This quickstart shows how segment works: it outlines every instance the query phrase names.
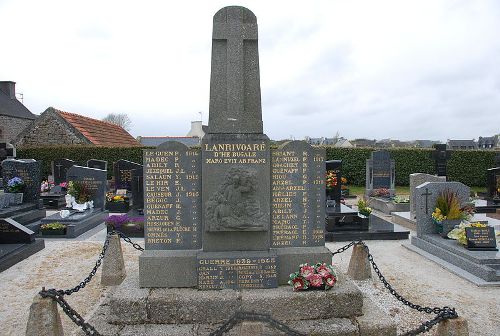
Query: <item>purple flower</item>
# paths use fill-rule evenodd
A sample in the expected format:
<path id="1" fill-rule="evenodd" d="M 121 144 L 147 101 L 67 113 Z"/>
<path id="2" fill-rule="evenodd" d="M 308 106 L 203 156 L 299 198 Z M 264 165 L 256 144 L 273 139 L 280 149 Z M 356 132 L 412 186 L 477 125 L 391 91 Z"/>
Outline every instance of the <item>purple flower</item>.
<path id="1" fill-rule="evenodd" d="M 106 224 L 111 226 L 116 229 L 118 229 L 125 224 L 129 223 L 131 220 L 131 218 L 126 214 L 122 215 L 114 215 L 108 216 L 108 217 L 105 222 Z"/>

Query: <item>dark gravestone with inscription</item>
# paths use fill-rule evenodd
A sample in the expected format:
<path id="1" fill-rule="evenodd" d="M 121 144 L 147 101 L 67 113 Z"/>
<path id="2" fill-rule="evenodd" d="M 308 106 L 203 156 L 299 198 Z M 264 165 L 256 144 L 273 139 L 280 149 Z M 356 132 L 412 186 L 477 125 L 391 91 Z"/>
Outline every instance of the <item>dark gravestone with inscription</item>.
<path id="1" fill-rule="evenodd" d="M 324 246 L 325 215 L 325 200 L 324 185 L 325 165 L 324 161 L 325 149 L 315 148 L 303 141 L 293 141 L 283 145 L 278 149 L 272 151 L 271 171 L 272 175 L 271 192 L 271 247 L 285 247 Z"/>
<path id="2" fill-rule="evenodd" d="M 445 144 L 435 144 L 434 146 L 435 150 L 431 153 L 431 157 L 435 162 L 435 167 L 436 175 L 439 176 L 447 176 L 447 160 L 450 159 L 451 155 L 451 151 L 447 150 L 447 145 Z"/>
<path id="3" fill-rule="evenodd" d="M 465 230 L 467 242 L 467 249 L 471 250 L 494 251 L 498 251 L 496 246 L 496 242 L 495 231 L 493 227 L 487 226 L 489 227 L 466 227 Z"/>
<path id="4" fill-rule="evenodd" d="M 334 177 L 334 186 L 330 187 L 327 186 L 326 194 L 327 200 L 334 200 L 337 206 L 338 204 L 339 206 L 342 195 L 341 171 L 342 161 L 340 160 L 330 160 L 326 162 L 326 174 L 329 176 Z"/>
<path id="5" fill-rule="evenodd" d="M 54 180 L 54 184 L 57 185 L 63 182 L 67 182 L 67 177 L 66 175 L 69 168 L 76 164 L 77 163 L 72 160 L 62 158 L 64 159 L 59 159 L 52 161 L 52 173 Z"/>
<path id="6" fill-rule="evenodd" d="M 178 250 L 199 249 L 201 245 L 201 214 L 200 163 L 201 155 L 199 149 L 191 149 L 180 142 L 170 141 L 160 145 L 155 149 L 144 150 L 144 205 L 145 227 L 145 241 L 146 249 L 157 250 Z"/>
<path id="7" fill-rule="evenodd" d="M 142 168 L 132 170 L 132 181 L 131 185 L 132 201 L 132 208 L 136 210 L 142 210 L 144 207 L 144 200 L 143 177 L 143 168 Z"/>
<path id="8" fill-rule="evenodd" d="M 91 159 L 87 161 L 87 167 L 92 168 L 100 169 L 103 170 L 107 170 L 107 161 L 94 159 Z"/>
<path id="9" fill-rule="evenodd" d="M 23 192 L 23 203 L 38 202 L 40 196 L 41 174 L 41 162 L 30 159 L 24 159 L 20 160 L 12 159 L 7 159 L 2 162 L 2 169 L 4 188 L 6 187 L 9 180 L 15 177 L 20 177 L 23 181 L 25 185 Z"/>
<path id="10" fill-rule="evenodd" d="M 115 183 L 115 189 L 126 189 L 131 191 L 132 170 L 144 167 L 140 164 L 126 160 L 121 159 L 115 162 L 113 167 Z"/>
<path id="11" fill-rule="evenodd" d="M 83 183 L 88 189 L 92 196 L 92 200 L 96 209 L 100 209 L 104 210 L 105 204 L 106 183 L 106 179 L 107 175 L 106 171 L 98 169 L 79 166 L 72 166 L 67 172 L 67 177 L 68 181 L 78 181 Z"/>
<path id="12" fill-rule="evenodd" d="M 496 168 L 492 168 L 487 170 L 487 192 L 488 190 L 487 198 L 489 203 L 500 203 L 500 167 Z"/>
<path id="13" fill-rule="evenodd" d="M 14 220 L 10 218 L 0 218 L 0 272 L 4 270 L 44 248 L 44 241 L 42 240 L 35 239 L 35 233 Z"/>
<path id="14" fill-rule="evenodd" d="M 371 158 L 366 160 L 366 195 L 371 195 L 375 189 L 388 189 L 391 196 L 394 195 L 395 183 L 395 163 L 388 151 L 383 150 L 381 151 L 375 151 L 371 153 Z"/>
<path id="15" fill-rule="evenodd" d="M 13 145 L 3 142 L 5 143 L 0 143 L 0 177 L 2 176 L 2 171 L 1 162 L 6 159 L 11 158 L 15 158 L 16 154 L 16 151 Z M 3 180 L 0 178 L 0 189 L 3 189 Z"/>
<path id="16" fill-rule="evenodd" d="M 230 6 L 217 11 L 213 20 L 212 60 L 209 126 L 201 145 L 201 162 L 197 161 L 192 149 L 179 149 L 180 156 L 151 161 L 159 165 L 155 167 L 144 167 L 145 217 L 157 216 L 156 222 L 146 221 L 152 235 L 146 238 L 146 249 L 139 259 L 139 280 L 141 287 L 197 287 L 201 289 L 244 288 L 269 288 L 285 283 L 301 263 L 331 262 L 331 255 L 324 245 L 324 152 L 299 143 L 293 143 L 276 151 L 276 164 L 272 164 L 272 157 L 268 138 L 263 132 L 261 106 L 256 16 L 244 7 Z M 169 192 L 168 183 L 172 183 L 181 194 L 170 199 L 165 195 L 154 198 L 150 193 Z M 148 169 L 168 169 L 181 168 L 186 174 L 168 178 L 169 173 L 154 173 Z M 201 244 L 189 240 L 200 221 L 201 208 Z M 296 169 L 284 170 L 284 157 L 298 164 Z M 150 156 L 161 149 L 145 150 L 144 162 L 146 166 Z M 164 237 L 165 228 L 177 234 Z M 163 166 L 177 160 L 179 167 Z M 282 186 L 275 189 L 276 194 L 272 195 L 272 186 Z M 163 191 L 153 187 L 166 185 Z M 293 210 L 285 214 L 284 208 Z M 196 192 L 201 190 L 201 200 Z M 170 181 L 156 184 L 163 179 Z M 154 208 L 161 211 L 153 214 Z M 285 223 L 290 223 L 290 231 Z"/>

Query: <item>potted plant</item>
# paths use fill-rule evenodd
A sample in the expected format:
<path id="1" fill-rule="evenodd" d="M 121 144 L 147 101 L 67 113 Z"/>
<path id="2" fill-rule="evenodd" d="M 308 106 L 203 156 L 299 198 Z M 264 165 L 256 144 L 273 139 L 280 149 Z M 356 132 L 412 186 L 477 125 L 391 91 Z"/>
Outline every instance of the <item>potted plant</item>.
<path id="1" fill-rule="evenodd" d="M 107 226 L 107 231 L 116 230 L 122 232 L 130 237 L 144 237 L 144 217 L 130 217 L 126 214 L 122 215 L 114 215 L 108 216 L 105 222 Z"/>
<path id="2" fill-rule="evenodd" d="M 463 207 L 460 206 L 460 202 L 456 193 L 456 192 L 450 190 L 446 190 L 439 194 L 436 200 L 435 210 L 433 212 L 431 216 L 434 223 L 435 223 L 437 232 L 441 234 L 445 238 L 447 238 L 448 233 L 461 223 L 462 221 L 470 218 L 474 212 L 474 205 L 468 204 Z"/>
<path id="3" fill-rule="evenodd" d="M 6 190 L 10 197 L 10 204 L 17 205 L 22 204 L 23 200 L 23 193 L 25 186 L 25 184 L 23 180 L 19 177 L 14 177 L 7 181 L 7 186 Z"/>
<path id="4" fill-rule="evenodd" d="M 369 217 L 372 211 L 373 210 L 369 207 L 369 203 L 368 201 L 364 199 L 360 199 L 357 204 L 358 208 L 358 212 L 364 216 Z"/>
<path id="5" fill-rule="evenodd" d="M 111 212 L 120 213 L 124 213 L 128 211 L 129 209 L 129 205 L 128 198 L 123 195 L 116 195 L 112 192 L 108 192 L 106 195 L 106 209 Z"/>
<path id="6" fill-rule="evenodd" d="M 80 211 L 84 211 L 88 208 L 92 208 L 93 207 L 91 199 L 92 195 L 89 189 L 83 182 L 77 181 L 68 181 L 68 191 L 67 195 L 71 195 L 72 199 L 66 199 L 67 205 L 68 207 L 69 202 L 67 201 L 71 201 L 71 207 L 76 210 Z"/>
<path id="7" fill-rule="evenodd" d="M 66 225 L 58 222 L 54 222 L 52 223 L 42 224 L 40 227 L 40 232 L 44 235 L 65 235 L 66 233 Z"/>

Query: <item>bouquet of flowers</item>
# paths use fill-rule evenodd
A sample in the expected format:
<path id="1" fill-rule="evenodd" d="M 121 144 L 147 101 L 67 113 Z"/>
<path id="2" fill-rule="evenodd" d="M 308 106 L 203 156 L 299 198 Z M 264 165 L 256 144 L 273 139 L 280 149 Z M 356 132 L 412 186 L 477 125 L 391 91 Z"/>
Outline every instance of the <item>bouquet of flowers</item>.
<path id="1" fill-rule="evenodd" d="M 43 180 L 45 181 L 42 181 L 40 190 L 42 191 L 40 192 L 46 192 L 50 191 L 50 189 L 54 186 L 53 183 L 52 183 L 47 180 Z"/>
<path id="2" fill-rule="evenodd" d="M 334 172 L 330 171 L 327 171 L 326 176 L 326 189 L 332 189 L 337 186 L 338 182 L 337 180 L 337 176 Z"/>
<path id="3" fill-rule="evenodd" d="M 299 271 L 294 273 L 290 274 L 290 279 L 288 282 L 292 287 L 294 291 L 299 291 L 311 289 L 322 289 L 327 290 L 333 287 L 337 280 L 337 277 L 334 271 L 332 266 L 324 263 L 318 263 L 311 266 L 306 263 L 299 266 Z"/>
<path id="4" fill-rule="evenodd" d="M 390 191 L 386 188 L 380 188 L 372 191 L 371 196 L 380 197 L 384 197 L 389 198 L 390 196 Z"/>
<path id="5" fill-rule="evenodd" d="M 343 190 L 347 189 L 347 182 L 348 182 L 347 178 L 343 177 L 341 177 L 341 189 Z"/>
<path id="6" fill-rule="evenodd" d="M 473 223 L 467 223 L 463 222 L 461 223 L 460 223 L 458 228 L 455 228 L 448 233 L 447 237 L 451 239 L 457 240 L 460 244 L 465 245 L 467 245 L 467 240 L 465 230 L 466 227 L 487 227 L 488 225 L 477 222 Z"/>
<path id="7" fill-rule="evenodd" d="M 372 210 L 369 206 L 368 201 L 367 201 L 364 199 L 360 199 L 357 204 L 358 208 L 358 212 L 367 217 L 371 214 Z"/>
<path id="8" fill-rule="evenodd" d="M 108 192 L 107 194 L 106 192 L 106 201 L 109 202 L 123 202 L 125 201 L 124 196 L 120 195 L 116 195 L 112 192 Z"/>
<path id="9" fill-rule="evenodd" d="M 23 180 L 19 177 L 13 177 L 12 179 L 8 180 L 7 187 L 7 191 L 11 193 L 19 193 L 23 191 L 25 186 L 25 184 Z"/>
<path id="10" fill-rule="evenodd" d="M 68 184 L 68 194 L 74 197 L 77 203 L 82 204 L 91 200 L 92 198 L 92 194 L 88 187 L 83 183 L 79 181 L 69 181 Z"/>

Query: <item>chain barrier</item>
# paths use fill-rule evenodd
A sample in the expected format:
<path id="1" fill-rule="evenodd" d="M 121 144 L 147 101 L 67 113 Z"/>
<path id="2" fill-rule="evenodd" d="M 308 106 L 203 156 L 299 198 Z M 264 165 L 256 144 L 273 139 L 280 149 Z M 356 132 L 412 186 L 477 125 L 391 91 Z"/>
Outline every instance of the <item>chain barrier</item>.
<path id="1" fill-rule="evenodd" d="M 100 336 L 101 334 L 70 306 L 64 298 L 64 295 L 70 295 L 77 292 L 85 287 L 92 280 L 101 264 L 104 257 L 109 246 L 110 239 L 113 234 L 117 234 L 121 239 L 130 244 L 136 249 L 140 251 L 144 251 L 143 247 L 132 241 L 130 237 L 119 231 L 113 230 L 107 234 L 104 244 L 97 260 L 93 268 L 87 277 L 76 286 L 72 288 L 64 290 L 48 289 L 43 288 L 39 293 L 43 298 L 50 297 L 59 304 L 67 316 L 89 336 Z M 449 319 L 453 319 L 458 317 L 455 308 L 446 307 L 423 307 L 409 301 L 402 296 L 390 285 L 381 272 L 374 260 L 367 245 L 362 241 L 353 241 L 331 253 L 332 257 L 347 250 L 354 245 L 361 244 L 367 253 L 369 262 L 380 280 L 393 296 L 399 301 L 413 309 L 430 314 L 432 313 L 437 314 L 435 318 L 422 323 L 419 327 L 404 333 L 400 336 L 412 336 L 427 332 L 434 326 L 442 321 Z M 221 336 L 242 321 L 257 321 L 267 323 L 273 328 L 285 333 L 290 336 L 305 336 L 305 335 L 274 319 L 268 314 L 238 311 L 229 319 L 216 330 L 209 334 L 212 336 Z"/>
<path id="2" fill-rule="evenodd" d="M 132 242 L 130 238 L 120 231 L 112 230 L 107 235 L 101 251 L 97 260 L 93 268 L 87 277 L 77 285 L 72 288 L 64 290 L 48 289 L 47 291 L 44 286 L 39 293 L 43 298 L 50 297 L 59 304 L 67 316 L 89 336 L 99 336 L 101 335 L 93 326 L 86 322 L 82 316 L 78 314 L 78 312 L 72 308 L 64 298 L 64 295 L 70 295 L 77 292 L 85 287 L 92 280 L 101 264 L 104 257 L 109 246 L 110 239 L 113 234 L 116 234 L 126 242 L 131 244 L 136 249 L 141 251 L 145 250 L 139 244 Z"/>
<path id="3" fill-rule="evenodd" d="M 372 267 L 379 279 L 394 297 L 405 305 L 420 312 L 424 312 L 429 314 L 434 313 L 437 317 L 422 323 L 419 327 L 404 333 L 400 336 L 412 336 L 427 332 L 435 325 L 444 320 L 457 318 L 458 314 L 455 309 L 446 306 L 441 308 L 437 307 L 432 308 L 430 307 L 422 307 L 421 305 L 415 304 L 406 299 L 397 292 L 390 284 L 383 275 L 374 260 L 366 243 L 360 240 L 361 241 L 354 241 L 340 248 L 334 252 L 332 252 L 332 256 L 344 252 L 352 246 L 357 244 L 362 245 L 368 255 L 368 259 Z"/>

